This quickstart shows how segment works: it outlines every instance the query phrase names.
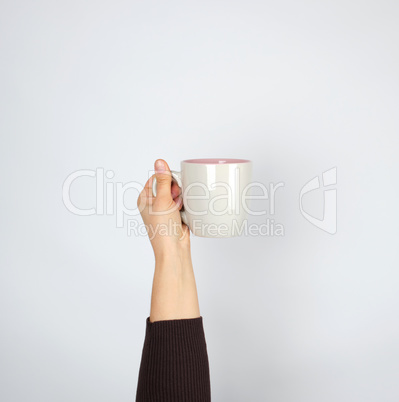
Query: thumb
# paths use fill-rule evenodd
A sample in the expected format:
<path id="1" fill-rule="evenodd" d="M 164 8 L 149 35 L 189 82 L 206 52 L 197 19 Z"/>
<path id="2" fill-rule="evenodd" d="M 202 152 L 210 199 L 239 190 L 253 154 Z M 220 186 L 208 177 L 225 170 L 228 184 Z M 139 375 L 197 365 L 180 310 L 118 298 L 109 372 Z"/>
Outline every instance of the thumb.
<path id="1" fill-rule="evenodd" d="M 171 183 L 172 179 L 170 170 L 168 165 L 163 159 L 157 159 L 154 165 L 156 178 L 157 182 L 157 197 L 164 198 L 168 197 L 172 199 L 171 192 Z"/>

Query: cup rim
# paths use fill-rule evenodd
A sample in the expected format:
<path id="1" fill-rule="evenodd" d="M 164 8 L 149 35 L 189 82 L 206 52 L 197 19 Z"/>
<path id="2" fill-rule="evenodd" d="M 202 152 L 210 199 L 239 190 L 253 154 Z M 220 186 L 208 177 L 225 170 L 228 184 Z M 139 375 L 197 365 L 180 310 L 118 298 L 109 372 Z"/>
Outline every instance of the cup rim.
<path id="1" fill-rule="evenodd" d="M 187 159 L 182 161 L 182 163 L 194 164 L 201 165 L 225 165 L 236 164 L 247 163 L 251 163 L 251 160 L 246 159 L 230 158 L 198 158 L 196 159 Z"/>

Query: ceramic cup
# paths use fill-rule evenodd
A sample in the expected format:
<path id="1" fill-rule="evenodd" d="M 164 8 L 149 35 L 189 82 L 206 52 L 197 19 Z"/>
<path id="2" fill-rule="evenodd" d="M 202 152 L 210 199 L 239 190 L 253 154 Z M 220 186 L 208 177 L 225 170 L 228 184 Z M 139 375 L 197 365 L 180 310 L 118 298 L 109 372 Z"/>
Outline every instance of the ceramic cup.
<path id="1" fill-rule="evenodd" d="M 182 191 L 183 205 L 181 212 L 182 221 L 188 226 L 195 236 L 216 238 L 239 236 L 242 232 L 242 227 L 246 220 L 248 211 L 247 199 L 252 176 L 252 162 L 244 159 L 190 159 L 181 162 L 181 172 L 172 171 L 172 179 L 178 184 Z M 156 180 L 154 177 L 152 189 L 154 196 L 156 196 Z"/>

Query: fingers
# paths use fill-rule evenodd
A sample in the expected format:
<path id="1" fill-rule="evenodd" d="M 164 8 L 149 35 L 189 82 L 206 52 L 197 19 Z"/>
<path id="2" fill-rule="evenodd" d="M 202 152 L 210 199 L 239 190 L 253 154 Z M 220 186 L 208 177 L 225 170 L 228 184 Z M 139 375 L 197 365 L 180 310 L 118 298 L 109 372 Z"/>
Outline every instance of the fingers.
<path id="1" fill-rule="evenodd" d="M 175 199 L 181 194 L 181 190 L 177 183 L 174 181 L 173 180 L 171 191 L 172 198 Z"/>
<path id="2" fill-rule="evenodd" d="M 140 195 L 140 196 L 144 196 L 147 198 L 152 198 L 153 196 L 152 190 L 153 178 L 154 180 L 154 175 L 152 175 L 147 181 Z"/>
<path id="3" fill-rule="evenodd" d="M 177 197 L 173 200 L 178 208 L 178 210 L 182 210 L 181 209 L 183 206 L 183 201 L 181 196 L 179 196 Z"/>
<path id="4" fill-rule="evenodd" d="M 152 195 L 152 187 L 154 175 L 152 175 L 147 181 L 144 187 L 144 190 L 143 190 L 146 194 L 148 196 Z"/>
<path id="5" fill-rule="evenodd" d="M 142 191 L 142 192 L 147 198 L 151 198 L 153 197 L 152 188 L 154 175 L 149 178 L 144 187 Z M 177 183 L 176 182 L 172 182 L 171 193 L 171 195 L 174 201 L 181 195 L 181 190 Z"/>
<path id="6" fill-rule="evenodd" d="M 178 208 L 180 211 L 183 206 L 183 202 L 181 192 L 181 190 L 177 183 L 174 181 L 172 182 L 171 195 Z"/>
<path id="7" fill-rule="evenodd" d="M 171 186 L 172 178 L 171 173 L 169 167 L 165 161 L 161 159 L 157 159 L 154 165 L 155 171 L 155 176 L 157 180 L 157 198 L 168 200 L 172 199 L 171 192 Z"/>
<path id="8" fill-rule="evenodd" d="M 152 188 L 153 182 L 155 176 L 157 179 L 157 196 L 167 198 L 170 202 L 172 199 L 177 206 L 180 211 L 183 206 L 182 197 L 180 188 L 176 182 L 172 181 L 170 172 L 169 168 L 167 164 L 164 160 L 157 160 L 155 164 L 155 174 L 148 179 L 143 189 L 138 198 L 137 202 L 138 208 L 143 207 L 147 204 L 151 204 L 155 198 L 153 197 Z"/>
<path id="9" fill-rule="evenodd" d="M 146 204 L 152 204 L 153 200 L 155 199 L 152 192 L 152 186 L 154 181 L 154 177 L 157 177 L 157 194 L 161 197 L 166 195 L 169 200 L 173 200 L 179 210 L 183 209 L 183 202 L 181 194 L 181 190 L 177 183 L 171 180 L 170 172 L 168 164 L 163 160 L 158 159 L 155 166 L 156 170 L 155 174 L 150 177 L 147 181 L 144 187 L 137 200 L 137 204 L 140 210 L 142 209 L 139 207 L 145 207 Z M 162 171 L 157 167 L 161 166 Z"/>
<path id="10" fill-rule="evenodd" d="M 147 204 L 152 204 L 153 196 L 152 189 L 152 185 L 154 176 L 151 176 L 146 183 L 137 200 L 137 205 L 140 211 L 142 211 L 146 205 Z"/>

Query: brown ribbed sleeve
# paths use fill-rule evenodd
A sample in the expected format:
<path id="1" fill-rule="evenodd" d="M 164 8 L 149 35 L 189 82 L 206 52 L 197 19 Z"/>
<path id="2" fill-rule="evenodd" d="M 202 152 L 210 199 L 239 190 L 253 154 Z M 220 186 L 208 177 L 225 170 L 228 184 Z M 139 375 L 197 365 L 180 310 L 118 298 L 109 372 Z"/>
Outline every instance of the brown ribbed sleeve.
<path id="1" fill-rule="evenodd" d="M 137 389 L 136 402 L 211 402 L 209 367 L 206 343 L 204 334 L 202 317 L 193 319 L 186 319 L 159 321 L 151 323 L 147 317 L 145 341 L 143 349 Z"/>

